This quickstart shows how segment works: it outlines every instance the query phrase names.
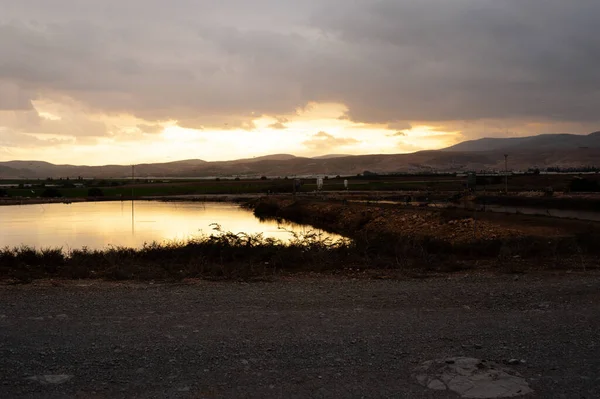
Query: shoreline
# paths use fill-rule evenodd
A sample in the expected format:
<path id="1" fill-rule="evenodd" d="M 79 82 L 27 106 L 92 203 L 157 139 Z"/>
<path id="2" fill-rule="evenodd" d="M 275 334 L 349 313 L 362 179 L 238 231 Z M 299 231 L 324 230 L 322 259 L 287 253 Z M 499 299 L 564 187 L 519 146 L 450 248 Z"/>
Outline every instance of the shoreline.
<path id="1" fill-rule="evenodd" d="M 64 204 L 90 202 L 99 202 L 144 201 L 179 202 L 242 202 L 261 197 L 253 194 L 242 195 L 220 194 L 214 194 L 212 195 L 189 195 L 167 196 L 154 196 L 132 197 L 110 197 L 88 198 L 37 198 L 33 199 L 29 198 L 16 199 L 12 198 L 0 198 L 0 206 L 30 205 L 45 204 Z"/>
<path id="2" fill-rule="evenodd" d="M 600 268 L 600 223 L 595 223 L 518 215 L 482 214 L 475 220 L 471 211 L 452 209 L 407 208 L 384 204 L 353 203 L 312 198 L 299 198 L 295 201 L 288 196 L 271 196 L 254 199 L 243 205 L 258 217 L 282 219 L 344 236 L 349 240 L 335 241 L 312 235 L 296 236 L 289 244 L 255 235 L 225 232 L 180 242 L 151 244 L 141 248 L 111 247 L 100 250 L 74 249 L 65 254 L 61 249 L 37 249 L 25 247 L 0 249 L 0 280 L 23 284 L 39 279 L 101 279 L 115 281 L 145 281 L 156 280 L 179 281 L 192 278 L 213 280 L 250 281 L 304 273 L 343 274 L 350 269 L 381 279 L 393 270 L 396 275 L 406 274 L 422 277 L 440 273 L 477 272 L 523 273 L 536 270 L 596 270 Z"/>
<path id="3" fill-rule="evenodd" d="M 528 207 L 538 209 L 575 210 L 595 211 L 600 208 L 600 193 L 556 193 L 552 196 L 545 196 L 541 193 L 535 192 L 512 192 L 507 195 L 503 194 L 489 195 L 484 192 L 470 193 L 451 191 L 427 191 L 409 190 L 407 191 L 332 191 L 308 192 L 299 192 L 295 196 L 291 193 L 278 193 L 194 194 L 166 195 L 83 197 L 36 198 L 26 197 L 0 197 L 0 206 L 38 204 L 86 202 L 123 201 L 137 200 L 142 201 L 153 201 L 228 202 L 240 202 L 254 200 L 265 197 L 279 197 L 305 199 L 322 199 L 335 201 L 388 202 L 392 204 L 404 204 L 409 203 L 415 206 L 461 206 L 466 201 L 476 205 L 497 205 L 511 207 Z"/>

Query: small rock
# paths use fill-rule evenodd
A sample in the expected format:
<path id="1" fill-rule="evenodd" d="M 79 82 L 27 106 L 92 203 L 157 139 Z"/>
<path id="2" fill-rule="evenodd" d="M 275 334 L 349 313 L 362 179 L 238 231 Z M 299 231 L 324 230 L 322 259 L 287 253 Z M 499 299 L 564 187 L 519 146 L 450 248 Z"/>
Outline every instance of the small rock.
<path id="1" fill-rule="evenodd" d="M 180 392 L 186 392 L 190 391 L 190 387 L 188 386 L 184 386 L 186 387 L 182 387 L 177 390 Z"/>
<path id="2" fill-rule="evenodd" d="M 436 390 L 446 390 L 447 388 L 445 384 L 439 380 L 437 379 L 433 379 L 435 380 L 431 380 L 427 386 L 429 389 Z"/>
<path id="3" fill-rule="evenodd" d="M 474 345 L 475 349 L 482 349 L 483 346 L 480 344 L 476 344 Z"/>
<path id="4" fill-rule="evenodd" d="M 516 365 L 520 364 L 520 361 L 517 359 L 513 359 L 515 358 L 508 360 L 508 362 L 506 362 L 510 365 Z"/>
<path id="5" fill-rule="evenodd" d="M 522 396 L 533 392 L 525 379 L 512 370 L 503 368 L 493 362 L 472 358 L 457 357 L 440 360 L 432 360 L 424 362 L 415 370 L 417 374 L 413 374 L 419 384 L 433 390 L 450 390 L 466 398 L 498 398 Z M 448 364 L 447 360 L 455 360 L 454 364 Z"/>
<path id="6" fill-rule="evenodd" d="M 40 375 L 29 377 L 26 379 L 39 382 L 43 384 L 53 384 L 55 385 L 64 383 L 68 381 L 73 378 L 73 375 L 59 374 L 61 375 Z"/>
<path id="7" fill-rule="evenodd" d="M 455 360 L 451 359 L 447 359 L 445 362 L 448 364 L 454 364 L 455 362 Z"/>

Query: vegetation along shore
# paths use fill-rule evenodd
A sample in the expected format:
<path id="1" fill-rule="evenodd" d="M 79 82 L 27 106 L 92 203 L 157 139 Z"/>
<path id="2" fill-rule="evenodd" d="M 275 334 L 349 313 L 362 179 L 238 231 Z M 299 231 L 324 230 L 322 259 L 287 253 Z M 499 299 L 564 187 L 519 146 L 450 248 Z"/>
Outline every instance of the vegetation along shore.
<path id="1" fill-rule="evenodd" d="M 294 198 L 287 196 L 267 196 L 248 200 L 243 206 L 252 209 L 259 218 L 272 218 L 306 224 L 347 237 L 343 240 L 333 241 L 314 232 L 296 236 L 288 243 L 257 235 L 235 234 L 218 230 L 209 236 L 201 236 L 185 242 L 151 243 L 139 249 L 111 247 L 102 250 L 78 249 L 64 251 L 60 248 L 5 248 L 0 251 L 0 278 L 6 282 L 21 283 L 43 278 L 130 280 L 179 280 L 189 278 L 240 280 L 262 279 L 290 273 L 347 273 L 351 270 L 364 276 L 381 277 L 419 276 L 464 270 L 479 270 L 515 273 L 541 269 L 586 270 L 598 268 L 600 233 L 599 224 L 595 222 L 517 215 L 496 214 L 458 209 L 423 208 L 381 203 L 358 203 L 341 200 L 310 198 Z"/>

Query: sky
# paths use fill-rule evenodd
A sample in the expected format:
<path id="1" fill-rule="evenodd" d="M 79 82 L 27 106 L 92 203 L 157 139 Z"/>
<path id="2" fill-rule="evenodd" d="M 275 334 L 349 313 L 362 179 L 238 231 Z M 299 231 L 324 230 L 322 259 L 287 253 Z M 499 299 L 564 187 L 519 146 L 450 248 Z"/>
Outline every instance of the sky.
<path id="1" fill-rule="evenodd" d="M 441 148 L 469 139 L 553 133 L 587 134 L 600 128 L 600 35 L 597 28 L 600 2 L 596 0 L 185 0 L 0 0 L 0 160 L 41 160 L 57 163 L 96 165 L 114 163 L 166 162 L 184 159 L 228 160 L 280 153 L 299 155 L 401 153 Z"/>

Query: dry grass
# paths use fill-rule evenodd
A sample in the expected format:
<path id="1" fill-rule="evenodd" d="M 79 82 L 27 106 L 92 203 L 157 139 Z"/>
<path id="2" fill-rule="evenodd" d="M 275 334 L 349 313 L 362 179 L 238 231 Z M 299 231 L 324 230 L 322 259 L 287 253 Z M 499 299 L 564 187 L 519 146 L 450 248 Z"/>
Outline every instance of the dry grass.
<path id="1" fill-rule="evenodd" d="M 290 242 L 286 243 L 260 235 L 238 234 L 222 232 L 217 225 L 217 232 L 209 236 L 203 236 L 189 241 L 160 244 L 151 242 L 140 249 L 109 247 L 103 250 L 77 249 L 64 252 L 62 248 L 38 249 L 28 247 L 6 248 L 0 250 L 0 279 L 22 282 L 43 278 L 66 278 L 73 279 L 100 278 L 112 280 L 151 280 L 155 279 L 178 280 L 185 278 L 246 279 L 258 276 L 267 276 L 283 271 L 327 271 L 341 264 L 354 264 L 352 243 L 348 240 L 332 240 L 312 231 L 302 235 L 294 234 Z"/>

